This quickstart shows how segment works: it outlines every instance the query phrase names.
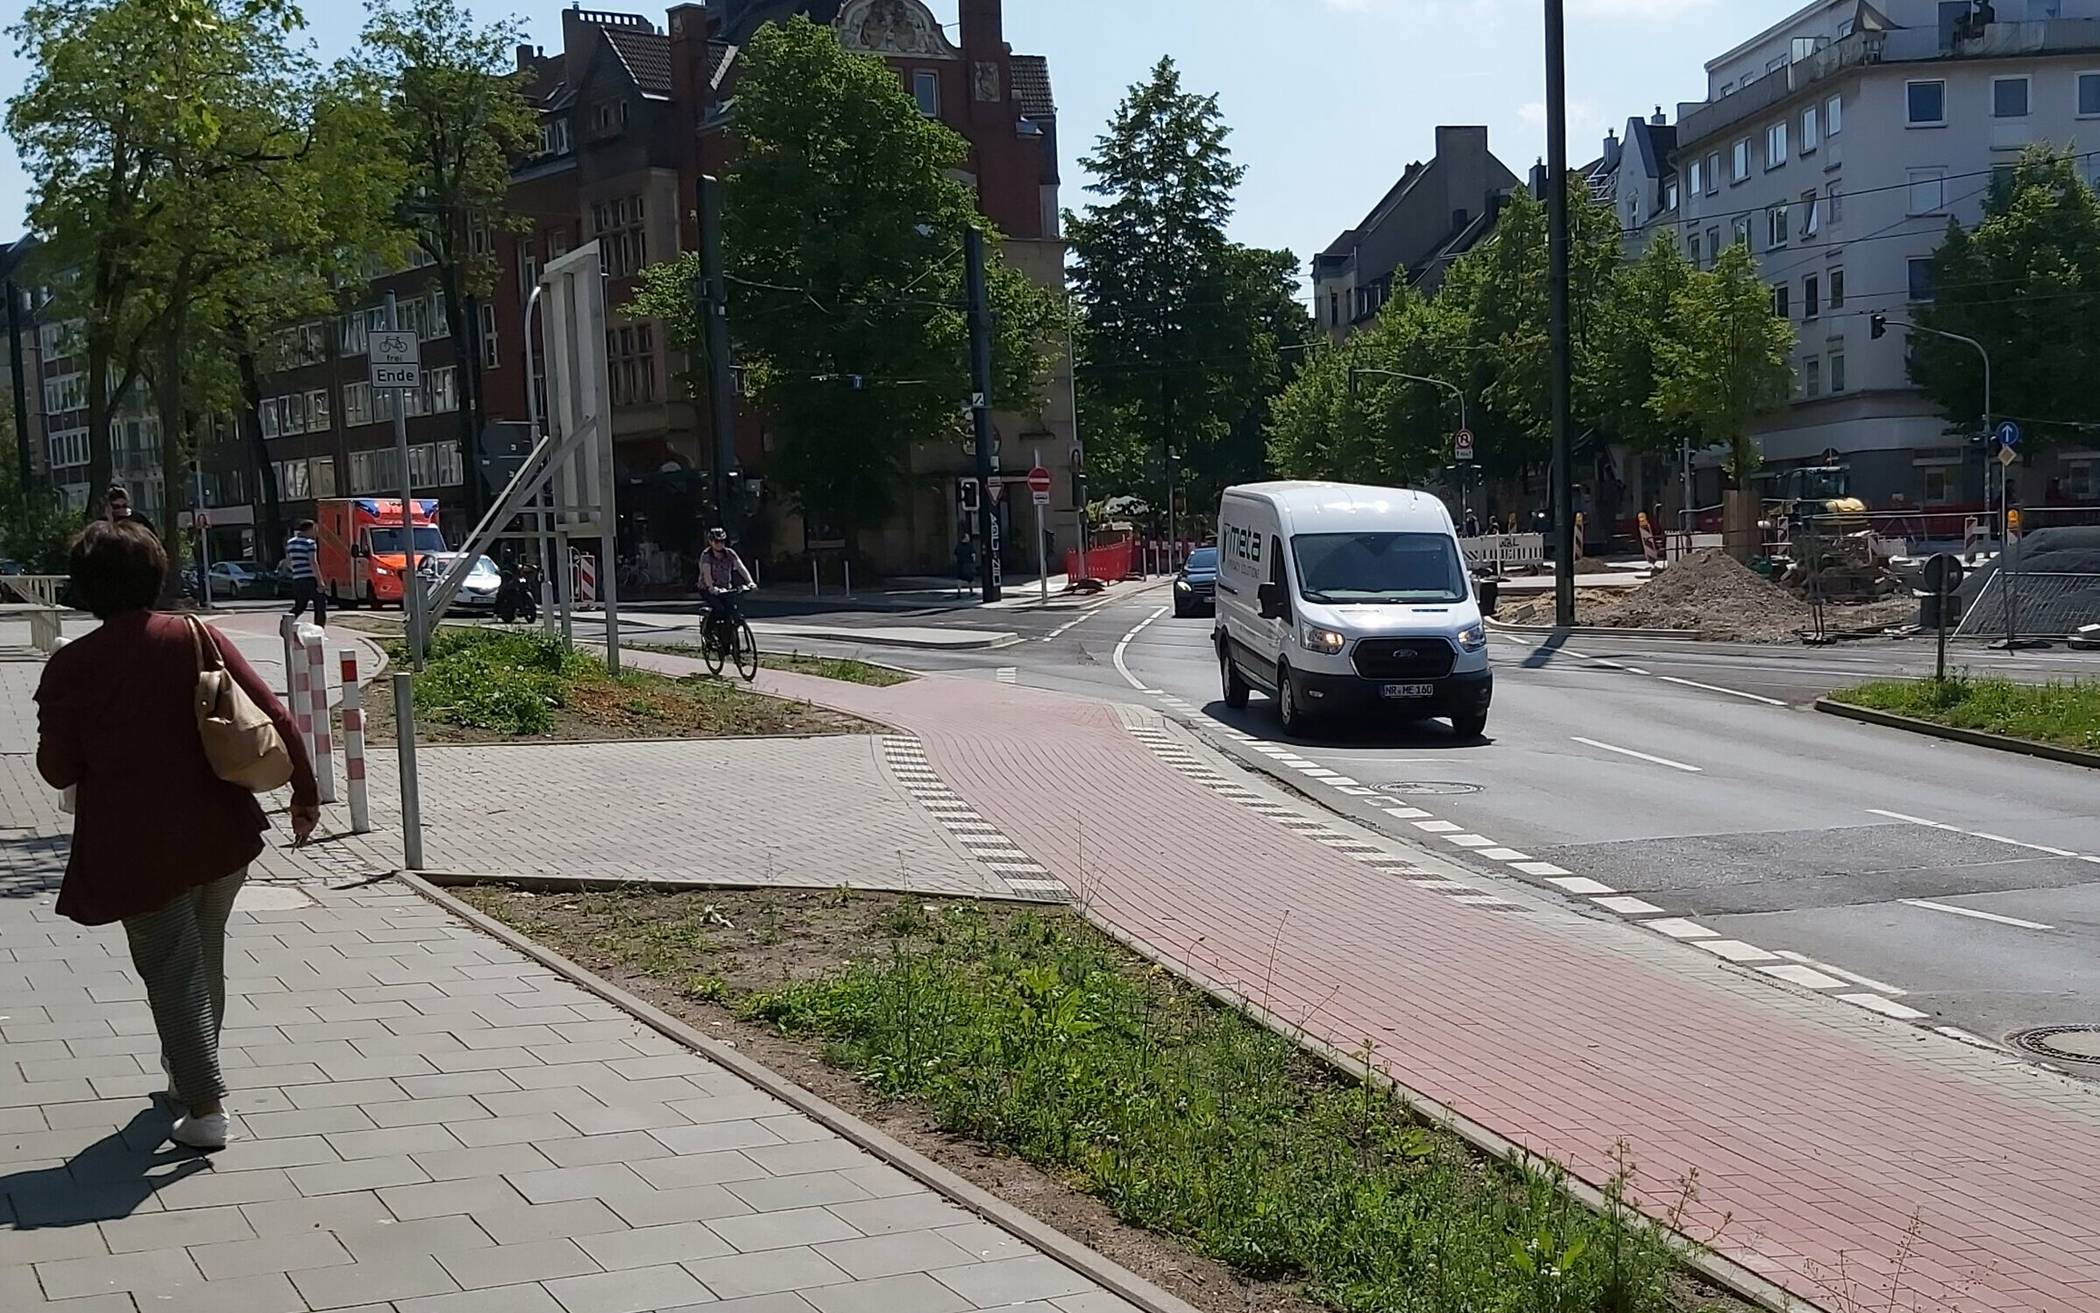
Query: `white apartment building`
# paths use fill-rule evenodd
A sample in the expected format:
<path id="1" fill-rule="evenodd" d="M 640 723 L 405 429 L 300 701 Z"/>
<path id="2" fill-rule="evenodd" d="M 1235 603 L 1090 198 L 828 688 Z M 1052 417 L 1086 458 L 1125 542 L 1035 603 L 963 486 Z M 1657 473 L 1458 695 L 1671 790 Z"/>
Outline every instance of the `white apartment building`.
<path id="1" fill-rule="evenodd" d="M 1911 384 L 1906 369 L 1906 335 L 1893 325 L 1884 340 L 1870 341 L 1868 315 L 1879 311 L 1898 321 L 1933 294 L 1928 259 L 1944 237 L 1949 217 L 1975 224 L 1995 178 L 2036 142 L 2075 150 L 2087 179 L 2100 178 L 2100 0 L 1819 0 L 1708 63 L 1708 100 L 1679 106 L 1676 156 L 1683 244 L 1706 267 L 1729 242 L 1748 241 L 1798 335 L 1793 403 L 1761 422 L 1758 434 L 1770 471 L 1816 461 L 1833 449 L 1850 465 L 1856 490 L 1875 506 L 1981 506 L 1987 498 L 1980 416 L 1949 419 Z M 2100 502 L 2100 450 L 2040 455 L 2013 471 L 2014 501 Z M 1717 501 L 1718 471 L 1706 472 L 1698 496 Z"/>

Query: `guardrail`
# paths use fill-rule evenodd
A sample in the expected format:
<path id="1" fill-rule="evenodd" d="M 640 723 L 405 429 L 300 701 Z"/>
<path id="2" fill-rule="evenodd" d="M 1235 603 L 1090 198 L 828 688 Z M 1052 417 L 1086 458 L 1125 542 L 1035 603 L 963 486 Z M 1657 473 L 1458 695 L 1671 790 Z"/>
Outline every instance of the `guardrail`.
<path id="1" fill-rule="evenodd" d="M 9 597 L 35 608 L 29 614 L 32 647 L 48 657 L 63 642 L 63 619 L 65 611 L 59 600 L 61 590 L 67 582 L 67 576 L 45 575 L 0 575 L 0 597 Z"/>

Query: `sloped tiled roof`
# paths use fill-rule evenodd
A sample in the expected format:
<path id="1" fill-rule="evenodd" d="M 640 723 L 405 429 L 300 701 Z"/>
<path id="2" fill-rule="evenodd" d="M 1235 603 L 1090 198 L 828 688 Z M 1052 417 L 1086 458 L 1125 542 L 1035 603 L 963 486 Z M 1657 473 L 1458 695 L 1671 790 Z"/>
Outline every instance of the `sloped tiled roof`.
<path id="1" fill-rule="evenodd" d="M 639 89 L 646 95 L 668 97 L 672 91 L 671 61 L 668 37 L 659 31 L 625 27 L 604 26 L 601 30 L 609 46 L 624 65 Z"/>
<path id="2" fill-rule="evenodd" d="M 1055 115 L 1056 111 L 1047 58 L 1039 55 L 1012 55 L 1011 62 L 1013 100 L 1018 101 L 1023 114 L 1032 118 L 1047 118 Z"/>

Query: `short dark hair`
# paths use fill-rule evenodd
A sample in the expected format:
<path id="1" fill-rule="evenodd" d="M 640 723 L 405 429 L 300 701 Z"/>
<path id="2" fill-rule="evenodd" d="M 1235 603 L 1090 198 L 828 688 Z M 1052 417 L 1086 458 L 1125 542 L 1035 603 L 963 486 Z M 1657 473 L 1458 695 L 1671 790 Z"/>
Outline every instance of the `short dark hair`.
<path id="1" fill-rule="evenodd" d="M 311 519 L 302 519 L 294 525 L 295 532 L 301 533 L 305 533 L 311 530 L 315 527 L 315 521 Z"/>
<path id="2" fill-rule="evenodd" d="M 134 520 L 92 521 L 70 544 L 69 569 L 75 600 L 99 619 L 150 608 L 159 597 L 168 566 L 167 555 L 155 534 Z"/>

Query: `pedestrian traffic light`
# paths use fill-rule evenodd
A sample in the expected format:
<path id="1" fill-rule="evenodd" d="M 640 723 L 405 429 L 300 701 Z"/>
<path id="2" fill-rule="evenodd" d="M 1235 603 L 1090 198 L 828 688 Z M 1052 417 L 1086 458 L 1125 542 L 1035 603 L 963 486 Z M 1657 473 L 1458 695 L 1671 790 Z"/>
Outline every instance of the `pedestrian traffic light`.
<path id="1" fill-rule="evenodd" d="M 1870 315 L 1870 336 L 1872 340 L 1879 340 L 1885 337 L 1887 330 L 1887 314 L 1880 312 L 1875 312 Z"/>

